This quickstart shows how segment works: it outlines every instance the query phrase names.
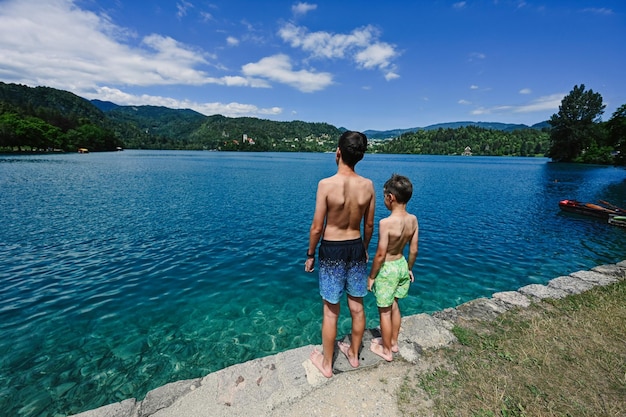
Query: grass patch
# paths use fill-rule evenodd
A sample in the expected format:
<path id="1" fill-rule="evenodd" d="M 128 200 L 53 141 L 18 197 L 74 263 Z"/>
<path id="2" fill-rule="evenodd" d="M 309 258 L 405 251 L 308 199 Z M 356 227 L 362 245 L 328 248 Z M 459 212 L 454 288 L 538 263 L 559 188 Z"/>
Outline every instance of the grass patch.
<path id="1" fill-rule="evenodd" d="M 452 329 L 460 343 L 428 353 L 427 361 L 438 364 L 432 369 L 411 371 L 404 380 L 398 398 L 400 410 L 406 415 L 421 415 L 424 395 L 430 400 L 434 416 L 510 417 L 545 416 L 626 416 L 626 280 L 606 287 L 597 287 L 584 293 L 559 300 L 547 300 L 527 308 L 508 312 L 491 322 L 467 322 Z"/>

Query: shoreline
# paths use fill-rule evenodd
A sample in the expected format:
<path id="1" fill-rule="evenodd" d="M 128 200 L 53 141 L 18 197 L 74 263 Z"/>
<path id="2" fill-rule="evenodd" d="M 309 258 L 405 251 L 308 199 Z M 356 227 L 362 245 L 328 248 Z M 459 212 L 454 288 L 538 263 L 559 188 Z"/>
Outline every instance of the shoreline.
<path id="1" fill-rule="evenodd" d="M 357 382 L 371 370 L 401 367 L 405 368 L 418 365 L 422 352 L 426 350 L 437 350 L 457 341 L 450 330 L 458 322 L 464 320 L 492 320 L 508 310 L 526 308 L 545 299 L 556 299 L 584 292 L 596 286 L 606 286 L 626 279 L 626 260 L 615 264 L 602 265 L 555 278 L 544 284 L 529 284 L 514 291 L 496 292 L 489 298 L 484 297 L 472 300 L 453 308 L 449 308 L 430 314 L 424 313 L 403 317 L 400 338 L 400 350 L 393 362 L 388 363 L 365 348 L 361 351 L 359 368 L 352 368 L 343 355 L 337 355 L 334 364 L 334 377 L 326 379 L 310 361 L 308 356 L 315 346 L 309 345 L 231 366 L 199 378 L 173 382 L 148 392 L 142 401 L 132 398 L 76 414 L 71 417 L 148 417 L 290 415 L 297 409 L 304 415 L 310 415 L 310 393 L 317 389 L 331 388 L 336 397 L 343 396 L 341 387 L 356 377 Z M 378 336 L 378 329 L 367 329 L 362 342 L 366 346 L 370 339 Z M 379 407 L 380 398 L 362 399 L 359 407 L 364 407 L 370 400 Z M 378 383 L 377 389 L 385 388 L 384 384 Z M 349 340 L 348 334 L 340 340 Z"/>

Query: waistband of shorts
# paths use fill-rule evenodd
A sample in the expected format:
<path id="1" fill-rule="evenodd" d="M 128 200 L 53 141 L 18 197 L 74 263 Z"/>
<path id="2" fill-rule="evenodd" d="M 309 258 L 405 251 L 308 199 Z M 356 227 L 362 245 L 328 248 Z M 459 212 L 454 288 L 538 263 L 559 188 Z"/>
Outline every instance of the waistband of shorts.
<path id="1" fill-rule="evenodd" d="M 395 260 L 390 261 L 386 261 L 386 259 L 383 264 L 389 264 L 389 265 L 398 263 L 403 264 L 409 264 L 404 256 L 402 257 Z"/>
<path id="2" fill-rule="evenodd" d="M 337 241 L 331 241 L 323 239 L 322 238 L 321 245 L 330 246 L 350 246 L 358 243 L 362 244 L 362 242 L 363 242 L 361 237 L 358 238 L 349 240 Z"/>

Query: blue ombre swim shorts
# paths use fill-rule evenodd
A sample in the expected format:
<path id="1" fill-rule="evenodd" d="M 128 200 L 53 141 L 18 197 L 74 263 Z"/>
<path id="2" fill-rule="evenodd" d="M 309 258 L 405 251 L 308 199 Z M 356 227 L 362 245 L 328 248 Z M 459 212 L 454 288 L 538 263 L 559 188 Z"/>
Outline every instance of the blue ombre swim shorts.
<path id="1" fill-rule="evenodd" d="M 332 241 L 322 240 L 319 249 L 319 280 L 320 294 L 323 299 L 332 304 L 338 304 L 343 294 L 344 290 L 350 295 L 354 297 L 364 297 L 367 293 L 367 261 L 366 252 L 361 238 L 344 241 Z"/>

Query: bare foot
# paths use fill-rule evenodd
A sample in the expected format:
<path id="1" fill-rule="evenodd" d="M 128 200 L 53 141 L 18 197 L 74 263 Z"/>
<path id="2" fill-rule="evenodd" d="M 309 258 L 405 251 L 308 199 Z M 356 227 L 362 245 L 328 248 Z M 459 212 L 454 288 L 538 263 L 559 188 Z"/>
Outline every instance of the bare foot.
<path id="1" fill-rule="evenodd" d="M 370 350 L 377 355 L 381 357 L 390 363 L 393 359 L 393 355 L 390 351 L 389 354 L 385 354 L 383 345 L 377 343 L 372 340 L 372 342 L 370 345 Z"/>
<path id="2" fill-rule="evenodd" d="M 382 339 L 381 337 L 377 337 L 370 340 L 374 343 L 376 343 L 382 346 L 383 344 Z M 391 350 L 393 353 L 397 353 L 399 352 L 399 348 L 397 344 L 392 344 L 391 349 Z"/>
<path id="3" fill-rule="evenodd" d="M 333 377 L 332 368 L 328 369 L 325 369 L 323 363 L 324 358 L 322 353 L 317 350 L 315 347 L 313 351 L 310 355 L 310 360 L 319 371 L 327 378 Z"/>
<path id="4" fill-rule="evenodd" d="M 359 361 L 358 356 L 355 358 L 351 356 L 350 347 L 351 346 L 342 342 L 338 342 L 338 346 L 341 351 L 346 357 L 350 364 L 353 368 L 357 368 L 359 365 Z"/>

